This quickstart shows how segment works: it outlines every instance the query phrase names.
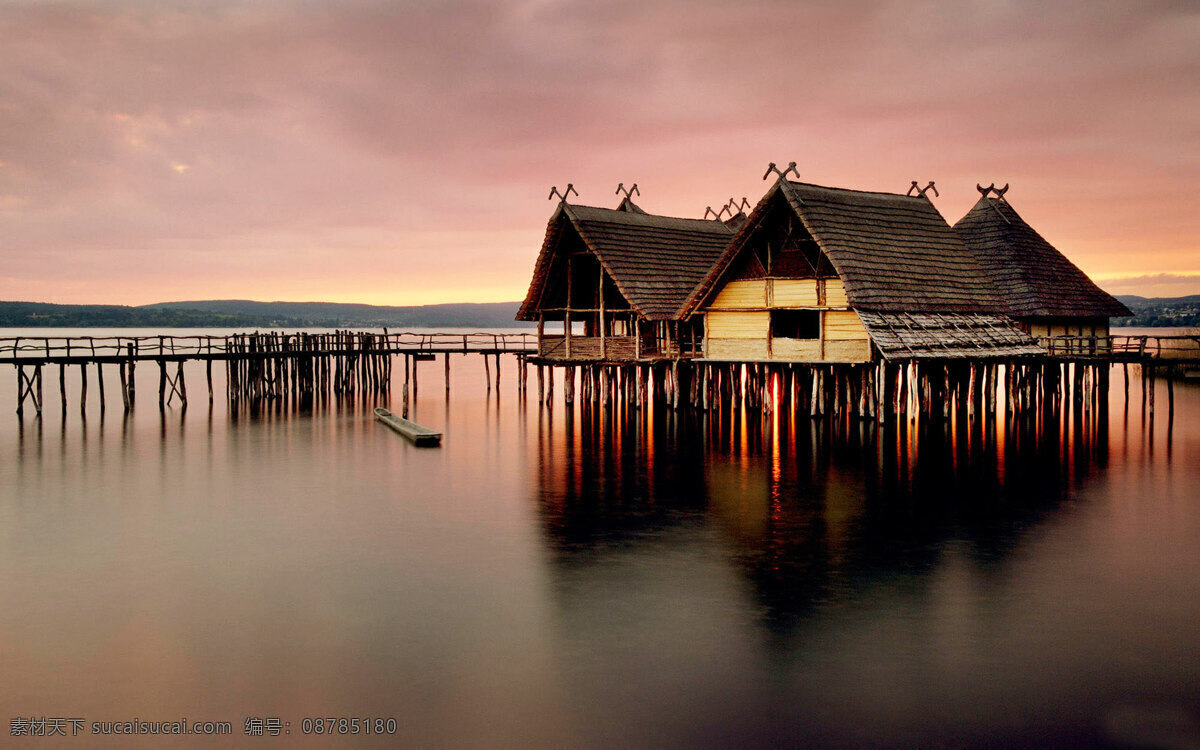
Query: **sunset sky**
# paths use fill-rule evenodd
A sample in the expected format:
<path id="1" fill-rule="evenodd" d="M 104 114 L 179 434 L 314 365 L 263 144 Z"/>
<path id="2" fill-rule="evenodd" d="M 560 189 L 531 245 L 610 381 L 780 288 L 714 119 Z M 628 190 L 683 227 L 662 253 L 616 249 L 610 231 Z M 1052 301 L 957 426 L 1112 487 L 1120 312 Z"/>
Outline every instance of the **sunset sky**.
<path id="1" fill-rule="evenodd" d="M 615 207 L 617 182 L 640 184 L 640 204 L 650 212 L 695 217 L 733 197 L 761 198 L 766 163 L 796 161 L 805 182 L 902 193 L 913 180 L 938 182 L 936 206 L 952 224 L 978 199 L 975 183 L 1010 183 L 1009 201 L 1039 232 L 1111 292 L 1164 296 L 1200 293 L 1200 4 L 1194 0 L 921 2 L 916 0 L 793 2 L 616 1 L 378 2 L 172 0 L 59 3 L 0 1 L 0 300 L 135 304 L 188 299 L 324 300 L 396 304 L 514 300 L 523 297 L 549 215 L 548 188 L 574 182 L 581 203 Z"/>

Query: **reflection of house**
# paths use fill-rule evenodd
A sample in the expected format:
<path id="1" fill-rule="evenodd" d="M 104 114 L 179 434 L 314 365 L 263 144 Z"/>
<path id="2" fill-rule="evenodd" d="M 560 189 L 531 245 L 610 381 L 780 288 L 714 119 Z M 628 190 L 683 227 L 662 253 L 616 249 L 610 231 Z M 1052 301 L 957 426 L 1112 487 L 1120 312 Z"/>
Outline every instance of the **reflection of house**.
<path id="1" fill-rule="evenodd" d="M 690 296 L 684 314 L 705 320 L 705 359 L 721 361 L 870 362 L 878 354 L 888 360 L 1016 357 L 1042 352 L 1004 316 L 1004 306 L 983 279 L 982 267 L 926 197 L 830 188 L 780 179 L 755 208 L 722 256 Z"/>
<path id="2" fill-rule="evenodd" d="M 530 288 L 516 319 L 539 322 L 539 357 L 562 362 L 613 361 L 671 358 L 695 353 L 703 333 L 679 324 L 679 311 L 687 296 L 728 245 L 734 229 L 722 221 L 683 219 L 647 214 L 626 198 L 617 210 L 561 203 L 550 221 Z M 563 332 L 546 333 L 544 327 L 546 321 L 563 321 Z M 581 323 L 583 331 L 576 335 L 572 325 Z"/>
<path id="3" fill-rule="evenodd" d="M 974 252 L 981 262 L 989 284 L 999 292 L 1006 305 L 1006 312 L 1022 329 L 1036 337 L 1095 337 L 1101 344 L 1108 336 L 1110 316 L 1132 315 L 1127 307 L 1099 288 L 1079 269 L 1028 225 L 1015 211 L 1004 197 L 1005 190 L 980 189 L 984 194 L 973 208 L 954 226 L 954 230 Z"/>

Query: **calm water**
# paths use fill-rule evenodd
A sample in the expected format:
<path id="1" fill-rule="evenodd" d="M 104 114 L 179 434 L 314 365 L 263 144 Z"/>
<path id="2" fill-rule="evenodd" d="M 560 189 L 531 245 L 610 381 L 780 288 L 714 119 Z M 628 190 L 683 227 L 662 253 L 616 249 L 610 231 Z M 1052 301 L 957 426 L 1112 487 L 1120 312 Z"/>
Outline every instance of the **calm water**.
<path id="1" fill-rule="evenodd" d="M 0 414 L 0 700 L 4 717 L 71 717 L 94 721 L 230 721 L 230 738 L 78 738 L 61 746 L 436 746 L 573 747 L 846 745 L 1198 747 L 1200 736 L 1200 387 L 1177 383 L 1173 422 L 1161 380 L 1153 423 L 1143 415 L 1136 371 L 1126 410 L 1120 368 L 1114 369 L 1109 420 L 1066 430 L 899 429 L 780 416 L 769 420 L 541 407 L 518 398 L 512 361 L 505 359 L 500 394 L 486 392 L 481 358 L 457 356 L 447 402 L 440 363 L 423 363 L 414 418 L 447 433 L 442 449 L 417 449 L 372 420 L 369 403 L 334 405 L 311 412 L 230 413 L 221 394 L 210 410 L 199 365 L 188 368 L 190 408 L 157 410 L 157 367 L 140 365 L 138 408 L 124 419 L 111 370 L 108 414 L 100 418 L 93 379 L 86 421 L 79 416 L 77 372 L 68 380 L 68 412 L 60 416 L 56 377 L 47 380 L 44 419 Z M 303 737 L 304 717 L 395 717 L 397 737 Z M 246 717 L 277 717 L 291 725 L 287 738 L 246 738 Z M 0 404 L 15 405 L 15 372 L 0 373 Z M 54 740 L 13 738 L 5 726 L 0 745 L 49 747 Z"/>

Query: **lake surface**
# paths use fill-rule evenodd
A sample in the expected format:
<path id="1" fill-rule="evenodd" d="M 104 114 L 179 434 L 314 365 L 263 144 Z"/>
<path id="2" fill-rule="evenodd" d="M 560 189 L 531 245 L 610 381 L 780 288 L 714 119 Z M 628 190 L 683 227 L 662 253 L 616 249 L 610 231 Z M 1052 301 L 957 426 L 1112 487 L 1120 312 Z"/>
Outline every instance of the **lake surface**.
<path id="1" fill-rule="evenodd" d="M 1200 386 L 1176 383 L 1174 419 L 1167 419 L 1166 381 L 1158 380 L 1156 418 L 1142 413 L 1140 375 L 1133 368 L 1126 406 L 1121 368 L 1114 368 L 1107 424 L 1030 431 L 1001 421 L 993 430 L 899 427 L 801 417 L 564 408 L 518 397 L 513 360 L 504 358 L 500 392 L 486 390 L 482 358 L 454 356 L 449 400 L 440 363 L 423 363 L 413 419 L 446 432 L 441 449 L 418 449 L 373 421 L 369 399 L 299 411 L 230 411 L 221 381 L 210 409 L 200 364 L 188 366 L 190 407 L 157 409 L 157 367 L 139 365 L 137 409 L 123 417 L 113 369 L 106 372 L 110 408 L 101 419 L 93 380 L 86 419 L 79 416 L 77 367 L 69 376 L 67 413 L 60 414 L 55 376 L 47 379 L 45 416 L 21 421 L 6 406 L 0 424 L 0 711 L 15 717 L 83 718 L 86 734 L 60 746 L 310 747 L 985 746 L 1198 747 L 1200 732 Z M 97 737 L 88 732 L 93 721 L 174 721 L 230 721 L 227 737 Z M 310 717 L 395 718 L 393 736 L 305 736 L 301 725 Z M 291 734 L 275 738 L 244 736 L 246 718 L 278 718 Z M 15 371 L 0 372 L 0 404 L 15 405 Z M 51 746 L 54 739 L 13 737 L 4 729 L 4 746 Z"/>

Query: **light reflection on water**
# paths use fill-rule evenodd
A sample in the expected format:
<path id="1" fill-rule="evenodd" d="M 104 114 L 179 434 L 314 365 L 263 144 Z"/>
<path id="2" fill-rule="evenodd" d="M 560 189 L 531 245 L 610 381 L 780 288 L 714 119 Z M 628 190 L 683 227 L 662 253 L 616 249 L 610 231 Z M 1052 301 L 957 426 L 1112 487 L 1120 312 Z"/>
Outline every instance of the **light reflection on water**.
<path id="1" fill-rule="evenodd" d="M 396 716 L 405 744 L 516 746 L 879 744 L 1097 745 L 1188 731 L 1200 701 L 1200 509 L 1196 495 L 1200 397 L 1195 385 L 1176 385 L 1176 414 L 1169 433 L 1162 390 L 1153 424 L 1143 416 L 1135 377 L 1127 411 L 1116 371 L 1107 422 L 899 424 L 770 415 L 547 407 L 517 397 L 513 365 L 506 359 L 501 392 L 486 392 L 479 358 L 454 357 L 452 397 L 446 401 L 439 363 L 424 366 L 413 418 L 447 433 L 442 449 L 417 449 L 372 422 L 369 401 L 231 414 L 220 393 L 211 411 L 189 370 L 192 405 L 159 413 L 147 376 L 131 417 L 112 404 L 101 421 L 92 392 L 86 422 L 73 399 L 62 419 L 52 392 L 44 419 L 0 422 L 0 661 L 5 668 L 0 704 L 11 715 L 229 720 L 235 741 L 192 738 L 196 748 L 239 744 L 245 716 L 278 716 L 292 722 L 291 746 L 304 716 Z M 359 737 L 344 746 L 393 746 L 396 741 Z M 0 404 L 15 401 L 11 378 L 0 383 Z"/>

